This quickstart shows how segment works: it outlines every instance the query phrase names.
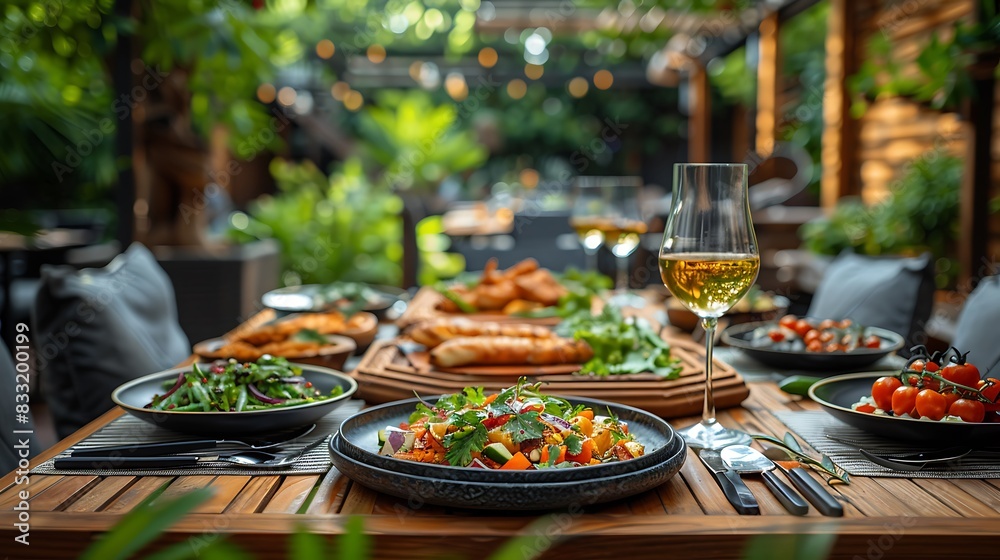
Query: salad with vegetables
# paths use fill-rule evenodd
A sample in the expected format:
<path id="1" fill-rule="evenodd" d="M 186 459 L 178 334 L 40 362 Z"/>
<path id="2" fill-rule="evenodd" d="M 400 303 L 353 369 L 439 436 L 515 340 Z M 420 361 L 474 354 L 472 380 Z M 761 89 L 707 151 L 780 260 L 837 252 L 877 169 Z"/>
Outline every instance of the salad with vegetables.
<path id="1" fill-rule="evenodd" d="M 341 395 L 344 389 L 338 386 L 325 396 L 302 376 L 300 368 L 292 365 L 284 358 L 266 355 L 254 362 L 240 362 L 234 359 L 215 361 L 205 369 L 197 363 L 193 364 L 191 370 L 180 372 L 176 380 L 170 380 L 164 383 L 165 393 L 156 395 L 144 408 L 155 410 L 192 412 L 201 411 L 242 412 L 298 405 L 329 399 Z"/>
<path id="2" fill-rule="evenodd" d="M 385 428 L 378 435 L 379 454 L 405 460 L 453 466 L 504 470 L 528 470 L 578 467 L 632 459 L 644 455 L 644 447 L 628 432 L 628 426 L 608 410 L 606 417 L 583 405 L 573 405 L 564 399 L 540 393 L 538 384 L 528 385 L 522 377 L 517 384 L 494 394 L 485 395 L 482 387 L 466 388 L 462 392 L 442 397 L 433 405 L 419 402 L 407 422 Z"/>
<path id="3" fill-rule="evenodd" d="M 865 396 L 851 406 L 853 410 L 879 415 L 911 418 L 936 421 L 973 422 L 1000 422 L 1000 380 L 993 378 L 982 379 L 978 368 L 966 361 L 967 353 L 963 354 L 953 347 L 947 352 L 929 355 L 924 347 L 919 346 L 912 349 L 913 355 L 898 375 L 880 377 L 873 383 L 871 396 Z"/>

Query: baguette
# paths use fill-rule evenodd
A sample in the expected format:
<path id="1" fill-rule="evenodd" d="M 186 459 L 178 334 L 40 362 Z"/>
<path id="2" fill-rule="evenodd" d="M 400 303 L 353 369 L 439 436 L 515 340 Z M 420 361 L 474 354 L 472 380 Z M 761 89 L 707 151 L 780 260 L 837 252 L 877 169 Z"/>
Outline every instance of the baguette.
<path id="1" fill-rule="evenodd" d="M 424 322 L 417 324 L 408 331 L 408 335 L 416 342 L 422 344 L 428 348 L 433 348 L 448 340 L 461 337 L 492 336 L 504 336 L 522 338 L 546 339 L 555 337 L 554 333 L 546 328 L 532 325 L 504 324 L 489 322 L 478 322 L 462 319 L 439 319 Z"/>
<path id="2" fill-rule="evenodd" d="M 593 351 L 585 342 L 556 337 L 546 338 L 524 338 L 505 336 L 482 336 L 453 338 L 442 343 L 431 351 L 431 363 L 443 367 L 453 367 L 467 365 L 549 365 L 587 362 L 593 355 Z"/>

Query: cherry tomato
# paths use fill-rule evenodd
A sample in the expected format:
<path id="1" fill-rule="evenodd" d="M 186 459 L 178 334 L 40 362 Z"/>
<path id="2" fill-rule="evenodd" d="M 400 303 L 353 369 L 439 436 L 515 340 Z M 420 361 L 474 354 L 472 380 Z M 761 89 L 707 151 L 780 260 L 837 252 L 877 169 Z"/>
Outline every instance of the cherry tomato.
<path id="1" fill-rule="evenodd" d="M 867 413 L 874 413 L 875 411 L 875 407 L 871 405 L 867 404 L 866 404 L 858 406 L 854 409 L 857 411 Z"/>
<path id="2" fill-rule="evenodd" d="M 946 392 L 941 395 L 944 396 L 947 404 L 947 407 L 950 411 L 950 407 L 953 403 L 961 398 L 961 395 L 955 392 Z"/>
<path id="3" fill-rule="evenodd" d="M 923 388 L 938 391 L 940 390 L 940 382 L 936 379 L 928 377 L 922 377 L 921 379 Z"/>
<path id="4" fill-rule="evenodd" d="M 917 396 L 920 391 L 916 387 L 902 386 L 894 391 L 891 398 L 892 410 L 895 415 L 900 417 L 915 412 L 915 405 Z"/>
<path id="5" fill-rule="evenodd" d="M 980 373 L 977 367 L 974 365 L 966 363 L 960 364 L 953 363 L 945 366 L 941 371 L 941 375 L 946 379 L 954 383 L 969 387 L 975 388 L 980 380 Z"/>
<path id="6" fill-rule="evenodd" d="M 872 397 L 879 409 L 887 411 L 892 410 L 892 400 L 893 392 L 902 386 L 902 382 L 896 377 L 891 377 L 885 376 L 877 379 L 872 388 Z"/>
<path id="7" fill-rule="evenodd" d="M 814 340 L 806 345 L 806 350 L 810 352 L 821 352 L 823 349 L 823 344 L 818 340 Z"/>
<path id="8" fill-rule="evenodd" d="M 809 331 L 813 329 L 812 325 L 808 321 L 804 319 L 799 319 L 796 323 L 793 329 L 799 336 L 804 338 Z"/>
<path id="9" fill-rule="evenodd" d="M 881 339 L 878 337 L 873 335 L 864 339 L 863 346 L 867 348 L 876 348 L 874 349 L 880 348 L 881 344 Z"/>
<path id="10" fill-rule="evenodd" d="M 779 325 L 786 328 L 794 330 L 796 324 L 799 319 L 794 315 L 789 314 L 782 317 L 779 321 Z"/>
<path id="11" fill-rule="evenodd" d="M 843 329 L 848 328 L 853 324 L 851 319 L 845 319 L 840 321 L 836 324 L 836 328 L 840 328 Z"/>
<path id="12" fill-rule="evenodd" d="M 933 420 L 941 420 L 947 413 L 948 409 L 946 399 L 937 391 L 930 389 L 924 389 L 918 392 L 915 402 L 916 411 L 919 417 L 927 417 Z"/>
<path id="13" fill-rule="evenodd" d="M 822 330 L 826 330 L 836 327 L 837 322 L 830 319 L 823 319 L 819 324 L 818 329 Z"/>
<path id="14" fill-rule="evenodd" d="M 836 343 L 830 343 L 825 346 L 825 352 L 830 353 L 841 351 L 845 350 L 842 346 Z"/>
<path id="15" fill-rule="evenodd" d="M 984 386 L 980 390 L 982 395 L 995 403 L 998 402 L 998 396 L 1000 396 L 1000 380 L 993 378 L 987 378 Z"/>
<path id="16" fill-rule="evenodd" d="M 806 333 L 806 334 L 803 338 L 805 343 L 808 344 L 814 340 L 818 340 L 821 334 L 817 329 L 813 329 Z"/>
<path id="17" fill-rule="evenodd" d="M 782 331 L 778 330 L 772 330 L 768 332 L 769 338 L 774 342 L 781 342 L 785 340 L 785 335 Z"/>
<path id="18" fill-rule="evenodd" d="M 955 416 L 959 416 L 965 421 L 978 423 L 983 421 L 985 417 L 985 408 L 982 402 L 970 399 L 957 399 L 949 408 L 949 414 Z"/>
<path id="19" fill-rule="evenodd" d="M 824 343 L 828 343 L 834 340 L 834 334 L 829 332 L 822 332 L 819 336 L 819 340 Z"/>

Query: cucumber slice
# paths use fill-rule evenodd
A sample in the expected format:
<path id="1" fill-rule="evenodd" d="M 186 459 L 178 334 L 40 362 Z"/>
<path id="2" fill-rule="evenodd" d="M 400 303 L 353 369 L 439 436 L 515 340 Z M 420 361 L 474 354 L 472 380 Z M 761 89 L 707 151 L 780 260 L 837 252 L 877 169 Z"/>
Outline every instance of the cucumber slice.
<path id="1" fill-rule="evenodd" d="M 386 438 L 386 433 L 384 429 L 377 431 L 378 444 L 380 447 L 385 444 Z"/>
<path id="2" fill-rule="evenodd" d="M 796 395 L 807 396 L 809 388 L 821 379 L 814 377 L 795 375 L 782 380 L 778 385 L 781 390 L 787 393 Z"/>
<path id="3" fill-rule="evenodd" d="M 483 449 L 482 454 L 486 457 L 495 462 L 502 465 L 509 461 L 512 457 L 510 451 L 500 442 L 488 445 Z"/>

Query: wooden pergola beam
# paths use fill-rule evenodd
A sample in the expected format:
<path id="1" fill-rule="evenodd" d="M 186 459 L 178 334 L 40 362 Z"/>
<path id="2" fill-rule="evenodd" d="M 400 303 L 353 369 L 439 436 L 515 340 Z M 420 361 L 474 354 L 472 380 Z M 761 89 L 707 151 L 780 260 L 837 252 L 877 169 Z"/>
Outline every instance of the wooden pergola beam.
<path id="1" fill-rule="evenodd" d="M 970 137 L 965 149 L 963 181 L 960 196 L 960 209 L 958 249 L 960 265 L 960 280 L 962 285 L 969 285 L 982 276 L 991 272 L 991 256 L 987 256 L 989 239 L 989 203 L 992 180 L 991 149 L 994 141 L 995 95 L 996 81 L 995 70 L 1000 60 L 1000 53 L 994 52 L 977 54 L 977 61 L 970 67 L 973 87 L 972 95 L 966 102 L 963 112 L 969 125 Z M 981 22 L 987 17 L 984 3 L 980 3 L 978 16 Z M 1000 9 L 1000 1 L 992 0 L 993 10 Z"/>
<path id="2" fill-rule="evenodd" d="M 779 125 L 781 52 L 779 42 L 780 17 L 778 12 L 773 12 L 760 23 L 758 35 L 757 94 L 755 151 L 764 158 L 773 152 L 777 138 L 777 130 Z"/>
<path id="3" fill-rule="evenodd" d="M 688 70 L 688 105 L 689 119 L 688 123 L 689 161 L 693 163 L 703 163 L 710 162 L 711 94 L 709 78 L 705 68 L 696 61 L 692 61 Z"/>
<path id="4" fill-rule="evenodd" d="M 847 77 L 857 72 L 855 50 L 863 40 L 855 20 L 853 3 L 849 0 L 831 0 L 826 42 L 826 79 L 824 89 L 823 114 L 824 127 L 821 160 L 823 172 L 821 179 L 821 205 L 825 208 L 832 208 L 842 196 L 858 193 L 857 168 L 857 156 L 854 143 L 858 124 L 850 115 L 851 99 L 846 85 Z"/>

